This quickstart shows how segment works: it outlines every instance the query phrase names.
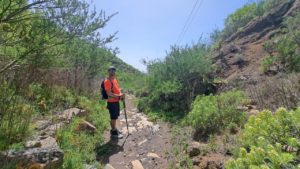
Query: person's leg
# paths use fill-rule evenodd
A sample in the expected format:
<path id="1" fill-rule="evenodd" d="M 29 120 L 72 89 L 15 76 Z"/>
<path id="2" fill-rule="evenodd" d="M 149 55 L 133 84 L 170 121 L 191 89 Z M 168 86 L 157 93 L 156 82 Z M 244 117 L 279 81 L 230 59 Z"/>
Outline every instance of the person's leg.
<path id="1" fill-rule="evenodd" d="M 122 138 L 122 137 L 121 133 L 117 130 L 117 121 L 119 114 L 119 103 L 109 103 L 108 106 L 110 114 L 111 120 L 111 135 L 114 137 L 118 138 Z"/>
<path id="2" fill-rule="evenodd" d="M 112 130 L 116 130 L 117 129 L 116 126 L 117 120 L 115 119 L 116 120 L 111 119 L 111 128 Z"/>

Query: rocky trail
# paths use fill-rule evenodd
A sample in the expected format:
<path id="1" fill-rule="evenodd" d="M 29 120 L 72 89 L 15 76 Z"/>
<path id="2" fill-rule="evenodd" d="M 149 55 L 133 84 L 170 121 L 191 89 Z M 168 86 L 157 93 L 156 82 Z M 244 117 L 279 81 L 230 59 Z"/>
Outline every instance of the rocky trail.
<path id="1" fill-rule="evenodd" d="M 111 139 L 109 131 L 105 132 L 105 143 L 97 149 L 98 155 L 97 160 L 105 165 L 105 169 L 147 169 L 159 169 L 168 168 L 168 160 L 170 160 L 171 142 L 171 134 L 169 126 L 165 123 L 159 123 L 155 124 L 147 119 L 146 115 L 139 113 L 137 109 L 134 105 L 134 96 L 127 96 L 126 103 L 126 109 L 128 121 L 129 129 L 129 135 L 128 135 L 124 113 L 123 109 L 120 114 L 118 128 L 123 132 L 124 138 L 119 140 L 115 139 Z"/>

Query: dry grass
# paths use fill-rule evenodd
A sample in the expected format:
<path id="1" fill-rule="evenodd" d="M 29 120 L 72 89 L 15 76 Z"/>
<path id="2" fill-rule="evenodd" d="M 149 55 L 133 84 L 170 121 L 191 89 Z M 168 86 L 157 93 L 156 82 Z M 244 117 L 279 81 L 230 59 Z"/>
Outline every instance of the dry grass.
<path id="1" fill-rule="evenodd" d="M 255 85 L 250 85 L 247 91 L 251 99 L 256 101 L 254 102 L 256 102 L 259 109 L 268 109 L 275 110 L 279 108 L 280 107 L 284 107 L 288 109 L 293 109 L 297 108 L 300 104 L 300 74 L 290 74 L 288 75 L 277 76 L 269 77 L 265 78 L 263 82 Z"/>

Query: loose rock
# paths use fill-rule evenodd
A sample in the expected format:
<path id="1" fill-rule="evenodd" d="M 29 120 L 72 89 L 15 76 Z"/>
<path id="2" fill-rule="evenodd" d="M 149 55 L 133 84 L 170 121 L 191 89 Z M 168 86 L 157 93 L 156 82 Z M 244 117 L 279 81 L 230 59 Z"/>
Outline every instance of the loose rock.
<path id="1" fill-rule="evenodd" d="M 133 160 L 135 161 L 131 161 L 132 169 L 144 169 L 144 168 L 140 162 L 139 160 Z"/>

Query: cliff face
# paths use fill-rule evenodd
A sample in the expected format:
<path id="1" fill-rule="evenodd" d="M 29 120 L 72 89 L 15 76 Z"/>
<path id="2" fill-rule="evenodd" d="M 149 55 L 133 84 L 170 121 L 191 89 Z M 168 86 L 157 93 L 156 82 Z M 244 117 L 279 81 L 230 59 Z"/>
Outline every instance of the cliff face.
<path id="1" fill-rule="evenodd" d="M 221 69 L 217 72 L 218 76 L 223 78 L 229 81 L 238 79 L 242 78 L 253 79 L 258 79 L 264 76 L 264 75 L 260 69 L 261 60 L 267 56 L 267 53 L 264 51 L 263 46 L 267 41 L 278 33 L 280 29 L 285 18 L 294 14 L 300 11 L 300 0 L 289 0 L 273 9 L 263 16 L 260 16 L 255 18 L 239 31 L 231 35 L 222 45 L 215 59 L 215 64 Z"/>

